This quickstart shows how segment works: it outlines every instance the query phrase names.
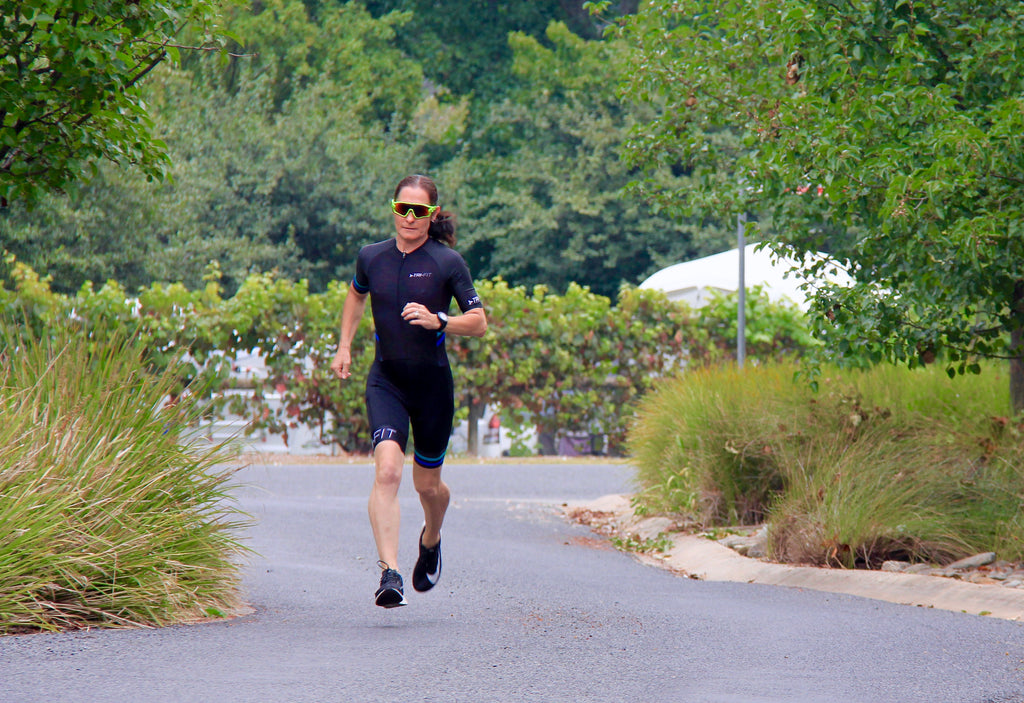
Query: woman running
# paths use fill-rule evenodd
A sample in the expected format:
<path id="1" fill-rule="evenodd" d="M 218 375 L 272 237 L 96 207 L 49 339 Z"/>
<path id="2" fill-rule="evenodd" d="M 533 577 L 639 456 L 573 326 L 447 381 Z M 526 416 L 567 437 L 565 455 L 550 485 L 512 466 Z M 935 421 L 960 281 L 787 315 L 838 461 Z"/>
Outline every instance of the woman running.
<path id="1" fill-rule="evenodd" d="M 424 511 L 424 525 L 419 538 L 419 555 L 413 571 L 413 587 L 418 591 L 428 591 L 437 583 L 441 572 L 441 529 L 450 498 L 450 490 L 440 477 L 454 418 L 453 380 L 445 347 L 446 334 L 482 336 L 487 328 L 486 315 L 465 262 L 453 248 L 455 237 L 454 216 L 439 209 L 436 184 L 424 175 L 412 175 L 399 182 L 391 201 L 396 237 L 363 247 L 357 257 L 356 272 L 343 307 L 339 346 L 331 367 L 341 380 L 350 377 L 351 346 L 369 295 L 376 334 L 376 356 L 367 378 L 366 403 L 372 435 L 375 476 L 368 509 L 382 573 L 375 604 L 386 608 L 407 605 L 398 564 L 400 510 L 398 495 L 411 423 L 414 448 L 413 481 Z M 447 316 L 454 297 L 462 314 Z"/>

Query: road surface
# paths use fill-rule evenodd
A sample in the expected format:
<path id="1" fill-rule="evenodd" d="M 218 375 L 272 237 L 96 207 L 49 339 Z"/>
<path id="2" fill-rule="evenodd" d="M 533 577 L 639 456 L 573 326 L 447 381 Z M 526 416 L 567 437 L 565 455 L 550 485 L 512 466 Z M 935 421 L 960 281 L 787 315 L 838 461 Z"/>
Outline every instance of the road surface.
<path id="1" fill-rule="evenodd" d="M 258 554 L 245 568 L 244 590 L 254 613 L 232 621 L 149 630 L 110 630 L 0 638 L 0 702 L 170 702 L 471 701 L 678 701 L 698 703 L 1024 703 L 1024 624 L 969 615 L 895 605 L 860 598 L 780 587 L 695 581 L 644 565 L 561 517 L 558 504 L 630 491 L 628 468 L 617 465 L 548 464 L 451 465 L 444 468 L 454 499 L 443 534 L 444 570 L 439 586 L 425 595 L 407 588 L 408 607 L 386 610 L 374 606 L 372 598 L 379 576 L 365 509 L 372 469 L 353 465 L 254 466 L 239 473 L 238 502 L 259 520 L 246 537 Z M 402 488 L 403 573 L 410 574 L 421 517 L 408 472 Z"/>

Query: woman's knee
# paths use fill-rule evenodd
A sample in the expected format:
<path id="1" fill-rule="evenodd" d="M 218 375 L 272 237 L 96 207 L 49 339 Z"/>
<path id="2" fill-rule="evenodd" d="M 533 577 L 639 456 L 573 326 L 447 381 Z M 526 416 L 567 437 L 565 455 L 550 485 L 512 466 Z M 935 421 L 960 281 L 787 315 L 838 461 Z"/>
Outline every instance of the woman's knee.
<path id="1" fill-rule="evenodd" d="M 416 490 L 419 495 L 425 498 L 435 498 L 444 495 L 443 484 L 437 483 L 421 483 L 416 485 Z"/>
<path id="2" fill-rule="evenodd" d="M 402 476 L 402 470 L 400 465 L 397 467 L 391 465 L 377 466 L 375 477 L 375 483 L 381 486 L 397 489 L 401 482 Z"/>
<path id="3" fill-rule="evenodd" d="M 440 472 L 436 470 L 419 470 L 414 473 L 414 485 L 415 489 L 420 496 L 428 499 L 446 496 L 449 490 L 440 477 Z"/>
<path id="4" fill-rule="evenodd" d="M 404 465 L 404 454 L 398 445 L 391 447 L 386 445 L 395 443 L 382 442 L 375 450 L 374 456 L 375 460 L 375 481 L 382 485 L 397 486 L 401 481 Z"/>

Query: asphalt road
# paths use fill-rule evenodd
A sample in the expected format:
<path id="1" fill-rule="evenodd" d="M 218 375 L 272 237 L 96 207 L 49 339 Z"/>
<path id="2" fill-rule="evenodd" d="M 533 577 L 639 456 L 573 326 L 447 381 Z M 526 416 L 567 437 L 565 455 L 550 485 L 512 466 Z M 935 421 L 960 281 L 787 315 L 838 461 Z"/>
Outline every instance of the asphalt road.
<path id="1" fill-rule="evenodd" d="M 678 701 L 700 703 L 882 703 L 1007 703 L 1024 701 L 1024 624 L 798 589 L 693 581 L 643 564 L 594 540 L 587 528 L 567 523 L 555 507 L 562 502 L 629 490 L 629 470 L 618 466 L 557 464 L 553 465 L 454 465 L 444 468 L 454 499 L 444 533 L 444 571 L 439 587 L 424 595 L 407 588 L 408 607 L 387 610 L 374 607 L 372 598 L 379 576 L 364 506 L 372 472 L 367 466 L 257 466 L 240 473 L 239 503 L 258 518 L 247 539 L 259 555 L 246 567 L 245 591 L 255 613 L 232 621 L 152 630 L 95 631 L 0 638 L 0 702 L 159 701 L 245 702 L 368 701 Z M 408 473 L 403 488 L 403 572 L 410 573 L 421 517 Z"/>

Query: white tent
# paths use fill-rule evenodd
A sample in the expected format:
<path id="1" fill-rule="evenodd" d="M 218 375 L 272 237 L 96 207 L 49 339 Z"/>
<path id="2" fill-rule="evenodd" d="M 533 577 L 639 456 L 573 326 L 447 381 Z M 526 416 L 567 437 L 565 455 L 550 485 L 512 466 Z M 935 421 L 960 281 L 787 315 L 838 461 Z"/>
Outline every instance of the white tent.
<path id="1" fill-rule="evenodd" d="M 733 292 L 739 288 L 739 249 L 734 249 L 718 254 L 670 266 L 657 272 L 641 283 L 640 288 L 663 290 L 671 300 L 684 301 L 693 307 L 702 307 L 716 291 Z M 799 286 L 813 280 L 797 271 L 789 272 L 800 262 L 788 257 L 778 257 L 768 247 L 756 252 L 757 244 L 749 244 L 744 249 L 745 286 L 748 290 L 754 286 L 762 285 L 770 299 L 776 302 L 789 301 L 806 310 L 809 306 L 807 295 Z M 844 285 L 852 284 L 852 279 L 841 269 L 837 268 L 826 276 L 827 280 Z"/>

